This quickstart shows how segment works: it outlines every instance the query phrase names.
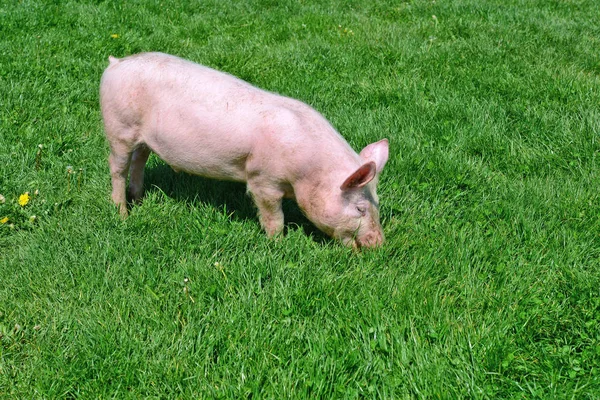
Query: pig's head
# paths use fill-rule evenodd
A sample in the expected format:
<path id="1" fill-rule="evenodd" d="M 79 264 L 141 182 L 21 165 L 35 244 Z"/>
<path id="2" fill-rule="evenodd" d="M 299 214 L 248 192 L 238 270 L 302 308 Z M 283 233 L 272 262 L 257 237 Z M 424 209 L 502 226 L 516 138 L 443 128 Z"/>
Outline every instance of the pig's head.
<path id="1" fill-rule="evenodd" d="M 319 227 L 324 231 L 348 246 L 357 247 L 375 247 L 381 245 L 385 239 L 379 219 L 379 202 L 376 190 L 378 177 L 388 159 L 388 142 L 386 138 L 364 148 L 360 153 L 360 157 L 363 164 L 342 182 L 339 187 L 332 188 L 335 192 L 335 200 L 329 199 L 324 217 L 320 219 Z"/>

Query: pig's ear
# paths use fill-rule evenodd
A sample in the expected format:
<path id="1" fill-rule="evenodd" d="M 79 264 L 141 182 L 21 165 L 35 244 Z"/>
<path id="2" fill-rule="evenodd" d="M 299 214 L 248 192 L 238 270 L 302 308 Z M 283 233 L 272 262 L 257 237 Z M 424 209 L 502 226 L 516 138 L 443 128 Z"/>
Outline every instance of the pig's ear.
<path id="1" fill-rule="evenodd" d="M 376 167 L 375 162 L 371 161 L 360 167 L 344 181 L 340 188 L 343 191 L 360 188 L 364 186 L 372 180 L 376 175 Z"/>
<path id="2" fill-rule="evenodd" d="M 379 174 L 383 169 L 388 159 L 389 153 L 389 144 L 387 139 L 382 139 L 382 140 L 368 145 L 360 152 L 360 156 L 365 162 L 372 161 L 376 164 L 376 173 Z"/>

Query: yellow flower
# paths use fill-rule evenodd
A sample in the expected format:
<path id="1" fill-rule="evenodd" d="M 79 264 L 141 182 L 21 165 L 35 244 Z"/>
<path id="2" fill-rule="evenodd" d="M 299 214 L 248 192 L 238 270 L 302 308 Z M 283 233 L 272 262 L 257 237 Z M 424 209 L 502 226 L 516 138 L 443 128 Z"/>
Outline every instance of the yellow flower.
<path id="1" fill-rule="evenodd" d="M 7 217 L 3 217 L 5 218 L 0 219 L 0 223 L 2 224 L 6 224 L 9 220 L 9 218 Z"/>
<path id="2" fill-rule="evenodd" d="M 19 198 L 18 203 L 23 207 L 29 203 L 30 199 L 30 197 L 29 192 L 25 192 L 25 193 L 19 196 Z"/>
<path id="3" fill-rule="evenodd" d="M 120 38 L 119 37 L 119 35 L 115 33 L 113 34 L 111 34 L 110 37 L 114 39 Z"/>

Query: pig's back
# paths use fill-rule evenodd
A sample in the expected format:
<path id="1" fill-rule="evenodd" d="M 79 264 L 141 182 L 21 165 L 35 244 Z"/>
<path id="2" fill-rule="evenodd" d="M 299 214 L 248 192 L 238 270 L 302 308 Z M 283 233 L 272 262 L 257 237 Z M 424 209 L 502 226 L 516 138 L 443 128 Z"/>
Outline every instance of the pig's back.
<path id="1" fill-rule="evenodd" d="M 210 111 L 219 111 L 221 106 L 225 106 L 225 111 L 235 111 L 231 106 L 248 103 L 248 100 L 271 93 L 263 91 L 231 75 L 170 55 L 159 53 L 143 53 L 119 60 L 108 67 L 103 77 L 103 82 L 115 80 L 120 87 L 129 91 L 136 95 L 143 95 L 155 101 L 157 106 L 164 106 L 166 102 L 172 104 L 175 99 L 177 104 L 190 103 L 204 108 Z"/>

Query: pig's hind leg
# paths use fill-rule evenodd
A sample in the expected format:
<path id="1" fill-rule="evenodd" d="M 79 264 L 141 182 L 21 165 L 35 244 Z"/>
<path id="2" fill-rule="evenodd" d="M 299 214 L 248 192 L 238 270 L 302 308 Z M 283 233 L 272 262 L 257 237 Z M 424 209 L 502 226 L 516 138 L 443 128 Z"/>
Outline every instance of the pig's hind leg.
<path id="1" fill-rule="evenodd" d="M 145 166 L 151 151 L 146 145 L 142 145 L 135 149 L 132 155 L 129 171 L 130 171 L 129 188 L 129 193 L 133 202 L 139 202 L 143 194 L 144 170 Z"/>
<path id="2" fill-rule="evenodd" d="M 269 237 L 282 233 L 284 226 L 284 215 L 282 209 L 282 200 L 285 192 L 278 188 L 255 180 L 248 180 L 248 190 L 252 196 L 259 212 L 259 218 L 261 225 L 264 229 Z"/>
<path id="3" fill-rule="evenodd" d="M 122 217 L 126 217 L 128 214 L 126 200 L 126 182 L 132 155 L 132 151 L 127 146 L 119 145 L 115 143 L 111 143 L 111 151 L 109 157 L 109 163 L 112 185 L 112 199 L 119 209 L 119 212 Z"/>

